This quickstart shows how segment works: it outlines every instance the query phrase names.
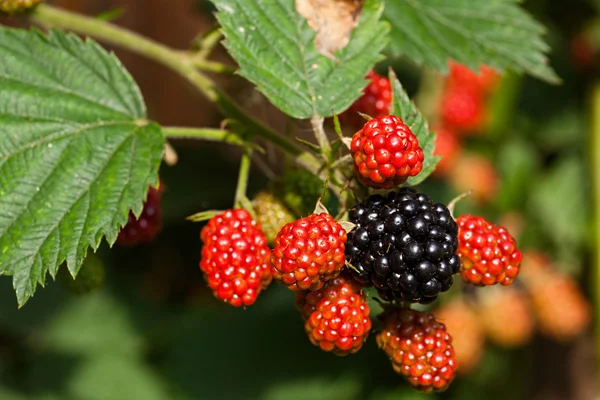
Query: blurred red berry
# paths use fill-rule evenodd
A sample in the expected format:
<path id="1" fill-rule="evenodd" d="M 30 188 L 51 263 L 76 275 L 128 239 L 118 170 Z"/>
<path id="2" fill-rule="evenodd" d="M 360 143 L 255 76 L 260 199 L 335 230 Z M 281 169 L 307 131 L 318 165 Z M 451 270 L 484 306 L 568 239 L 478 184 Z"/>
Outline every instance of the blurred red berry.
<path id="1" fill-rule="evenodd" d="M 119 233 L 116 242 L 117 245 L 128 247 L 146 243 L 151 243 L 162 229 L 162 216 L 161 199 L 164 186 L 162 180 L 159 180 L 159 184 L 157 188 L 150 187 L 148 191 L 146 200 L 145 200 L 142 212 L 138 218 L 130 211 L 128 221 Z"/>
<path id="2" fill-rule="evenodd" d="M 457 133 L 464 134 L 471 134 L 480 131 L 483 127 L 485 116 L 485 102 L 484 93 L 477 85 L 448 85 L 443 91 L 440 103 L 440 115 L 444 124 L 454 129 Z"/>
<path id="3" fill-rule="evenodd" d="M 464 65 L 452 61 L 449 63 L 450 69 L 450 74 L 448 78 L 449 84 L 454 85 L 472 85 L 476 86 L 484 92 L 492 91 L 498 83 L 500 76 L 496 70 L 486 66 L 480 66 L 478 71 L 474 71 Z"/>
<path id="4" fill-rule="evenodd" d="M 570 45 L 570 51 L 571 59 L 575 66 L 581 70 L 590 70 L 594 68 L 596 64 L 597 50 L 591 36 L 587 32 L 583 32 L 571 38 Z"/>
<path id="5" fill-rule="evenodd" d="M 351 107 L 344 113 L 340 117 L 343 122 L 351 125 L 356 129 L 360 129 L 366 121 L 359 113 L 365 114 L 373 118 L 377 118 L 389 114 L 391 108 L 392 96 L 392 90 L 390 82 L 387 77 L 379 75 L 375 71 L 371 71 L 367 76 L 369 83 L 363 91 L 363 95 L 351 105 Z"/>
<path id="6" fill-rule="evenodd" d="M 456 298 L 451 301 L 443 305 L 434 313 L 437 320 L 444 324 L 453 337 L 452 343 L 458 363 L 457 371 L 462 375 L 468 375 L 479 365 L 484 351 L 484 342 L 485 336 L 479 321 L 473 310 L 460 298 Z"/>
<path id="7" fill-rule="evenodd" d="M 460 142 L 453 131 L 445 127 L 440 126 L 432 130 L 436 133 L 434 155 L 442 157 L 433 173 L 437 177 L 445 176 L 450 170 L 461 149 L 461 145 Z"/>
<path id="8" fill-rule="evenodd" d="M 448 175 L 449 181 L 453 188 L 460 194 L 471 190 L 471 199 L 478 203 L 485 203 L 490 201 L 495 198 L 498 188 L 499 181 L 498 174 L 494 166 L 489 159 L 480 155 L 462 153 L 456 159 Z"/>
<path id="9" fill-rule="evenodd" d="M 534 319 L 529 301 L 523 293 L 514 287 L 504 288 L 495 287 L 497 288 L 489 288 L 481 292 L 479 298 L 480 300 L 477 307 L 477 314 L 487 337 L 493 342 L 500 346 L 508 348 L 517 347 L 527 344 L 532 338 L 534 331 Z"/>
<path id="10" fill-rule="evenodd" d="M 539 330 L 546 335 L 558 341 L 567 341 L 572 340 L 582 333 L 591 323 L 591 306 L 575 280 L 570 276 L 555 270 L 551 264 L 548 257 L 538 251 L 524 253 L 523 281 L 529 294 L 538 323 Z"/>

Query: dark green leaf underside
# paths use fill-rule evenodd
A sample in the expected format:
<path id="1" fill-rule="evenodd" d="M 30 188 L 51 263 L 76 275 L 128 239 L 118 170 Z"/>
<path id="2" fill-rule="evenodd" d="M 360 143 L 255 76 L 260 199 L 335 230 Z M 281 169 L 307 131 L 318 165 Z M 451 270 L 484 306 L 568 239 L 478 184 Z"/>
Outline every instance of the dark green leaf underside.
<path id="1" fill-rule="evenodd" d="M 331 116 L 334 112 L 339 113 L 349 107 L 360 95 L 367 82 L 364 78 L 375 62 L 381 59 L 381 52 L 387 43 L 388 25 L 379 21 L 383 6 L 379 0 L 367 0 L 363 8 L 359 25 L 353 32 L 349 44 L 335 54 L 337 62 L 319 53 L 314 44 L 315 34 L 306 21 L 296 10 L 294 0 L 273 0 L 268 2 L 256 0 L 212 0 L 219 11 L 217 15 L 226 37 L 225 45 L 239 64 L 239 73 L 252 82 L 266 95 L 273 104 L 289 115 L 296 118 L 308 118 L 314 115 Z"/>
<path id="2" fill-rule="evenodd" d="M 542 38 L 544 27 L 527 14 L 519 5 L 517 0 L 387 0 L 384 16 L 392 25 L 390 49 L 393 54 L 406 56 L 415 62 L 446 72 L 448 59 L 453 59 L 476 70 L 482 63 L 500 70 L 511 69 L 517 72 L 525 72 L 551 83 L 556 83 L 560 81 L 551 67 L 545 54 L 550 49 Z"/>
<path id="3" fill-rule="evenodd" d="M 48 271 L 54 276 L 60 264 L 66 260 L 71 273 L 76 273 L 90 245 L 95 249 L 104 235 L 111 244 L 115 240 L 119 227 L 125 224 L 130 208 L 139 213 L 149 185 L 157 182 L 157 169 L 162 153 L 163 140 L 159 126 L 145 121 L 146 111 L 138 87 L 116 58 L 91 41 L 84 42 L 75 36 L 53 31 L 46 36 L 36 31 L 27 31 L 0 27 L 0 168 L 0 273 L 12 276 L 20 306 L 33 294 L 37 284 L 44 284 Z"/>

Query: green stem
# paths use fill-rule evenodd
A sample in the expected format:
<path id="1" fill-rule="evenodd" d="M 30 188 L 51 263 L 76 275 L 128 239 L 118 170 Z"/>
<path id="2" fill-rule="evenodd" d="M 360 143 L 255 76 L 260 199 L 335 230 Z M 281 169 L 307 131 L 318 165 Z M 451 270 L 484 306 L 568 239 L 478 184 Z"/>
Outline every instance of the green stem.
<path id="1" fill-rule="evenodd" d="M 220 28 L 216 28 L 198 37 L 195 41 L 198 45 L 198 50 L 195 54 L 195 56 L 204 59 L 208 58 L 210 54 L 220 41 L 222 39 L 223 35 Z"/>
<path id="2" fill-rule="evenodd" d="M 40 4 L 31 16 L 33 21 L 43 26 L 58 27 L 94 37 L 102 41 L 115 45 L 146 57 L 164 65 L 182 76 L 198 89 L 205 97 L 216 104 L 223 114 L 242 123 L 247 128 L 248 134 L 259 136 L 272 142 L 282 150 L 296 157 L 298 163 L 314 173 L 318 172 L 321 163 L 313 156 L 305 152 L 291 140 L 278 134 L 250 116 L 235 103 L 227 94 L 222 91 L 207 77 L 198 70 L 187 53 L 172 49 L 162 44 L 125 29 L 104 21 L 59 9 L 46 4 Z"/>
<path id="3" fill-rule="evenodd" d="M 240 168 L 239 173 L 235 196 L 234 203 L 236 208 L 245 206 L 247 202 L 247 198 L 246 195 L 249 177 L 250 167 L 251 163 L 252 149 L 246 148 L 241 158 Z"/>
<path id="4" fill-rule="evenodd" d="M 240 136 L 233 132 L 219 129 L 207 128 L 168 127 L 163 127 L 162 130 L 163 134 L 166 138 L 185 139 L 183 138 L 194 139 L 198 139 L 216 142 L 225 142 L 240 145 L 245 145 L 246 143 Z"/>
<path id="5" fill-rule="evenodd" d="M 311 123 L 312 129 L 319 145 L 326 159 L 330 159 L 331 147 L 327 135 L 325 132 L 323 124 L 324 124 L 324 118 L 319 116 L 315 116 L 311 118 Z"/>
<path id="6" fill-rule="evenodd" d="M 594 242 L 592 248 L 594 251 L 593 273 L 594 275 L 592 293 L 594 293 L 596 305 L 600 304 L 600 223 L 598 219 L 600 216 L 600 82 L 596 82 L 593 88 L 591 103 L 590 148 L 592 196 L 593 198 L 593 210 L 594 218 L 592 219 L 594 227 Z M 600 309 L 595 307 L 598 313 L 596 316 L 596 329 L 600 329 Z M 600 332 L 597 332 L 596 337 L 600 339 Z M 600 346 L 600 342 L 596 343 Z"/>

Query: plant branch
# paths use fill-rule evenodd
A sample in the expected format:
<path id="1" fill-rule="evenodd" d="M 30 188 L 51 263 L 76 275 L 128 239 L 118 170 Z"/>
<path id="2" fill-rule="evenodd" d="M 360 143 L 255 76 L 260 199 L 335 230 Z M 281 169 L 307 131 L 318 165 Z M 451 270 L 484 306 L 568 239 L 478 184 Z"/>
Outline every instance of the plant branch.
<path id="1" fill-rule="evenodd" d="M 246 148 L 241 158 L 240 168 L 239 173 L 235 196 L 234 203 L 236 208 L 240 207 L 244 207 L 248 201 L 246 195 L 249 177 L 252 153 L 252 149 Z"/>
<path id="2" fill-rule="evenodd" d="M 276 133 L 249 115 L 207 77 L 199 71 L 186 52 L 175 50 L 141 35 L 107 22 L 64 10 L 45 4 L 40 4 L 31 15 L 31 19 L 36 23 L 48 27 L 57 27 L 87 35 L 147 57 L 167 67 L 181 75 L 199 90 L 206 98 L 215 103 L 223 114 L 244 124 L 249 134 L 261 137 L 270 141 L 284 151 L 296 157 L 297 162 L 304 167 L 314 173 L 318 173 L 321 163 L 315 157 L 304 151 L 291 140 Z"/>
<path id="3" fill-rule="evenodd" d="M 316 115 L 311 118 L 311 126 L 318 144 L 326 158 L 329 159 L 331 151 L 331 147 L 326 133 L 325 132 L 323 124 L 324 124 L 324 118 Z"/>

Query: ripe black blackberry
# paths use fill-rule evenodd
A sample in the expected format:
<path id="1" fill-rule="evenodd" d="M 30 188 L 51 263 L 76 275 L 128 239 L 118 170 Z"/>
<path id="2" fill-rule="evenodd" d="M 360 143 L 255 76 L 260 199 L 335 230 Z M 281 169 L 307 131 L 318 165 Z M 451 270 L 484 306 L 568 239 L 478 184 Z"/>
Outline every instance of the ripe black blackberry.
<path id="1" fill-rule="evenodd" d="M 453 282 L 452 275 L 460 271 L 460 259 L 456 254 L 458 243 L 457 237 L 458 227 L 446 206 L 442 204 L 434 204 L 428 196 L 408 188 L 402 188 L 385 196 L 377 194 L 354 206 L 349 212 L 350 220 L 358 226 L 348 236 L 345 253 L 348 262 L 354 267 L 353 276 L 356 281 L 365 286 L 375 285 L 380 297 L 386 301 L 399 300 L 424 304 L 434 301 L 440 292 L 448 291 Z"/>

